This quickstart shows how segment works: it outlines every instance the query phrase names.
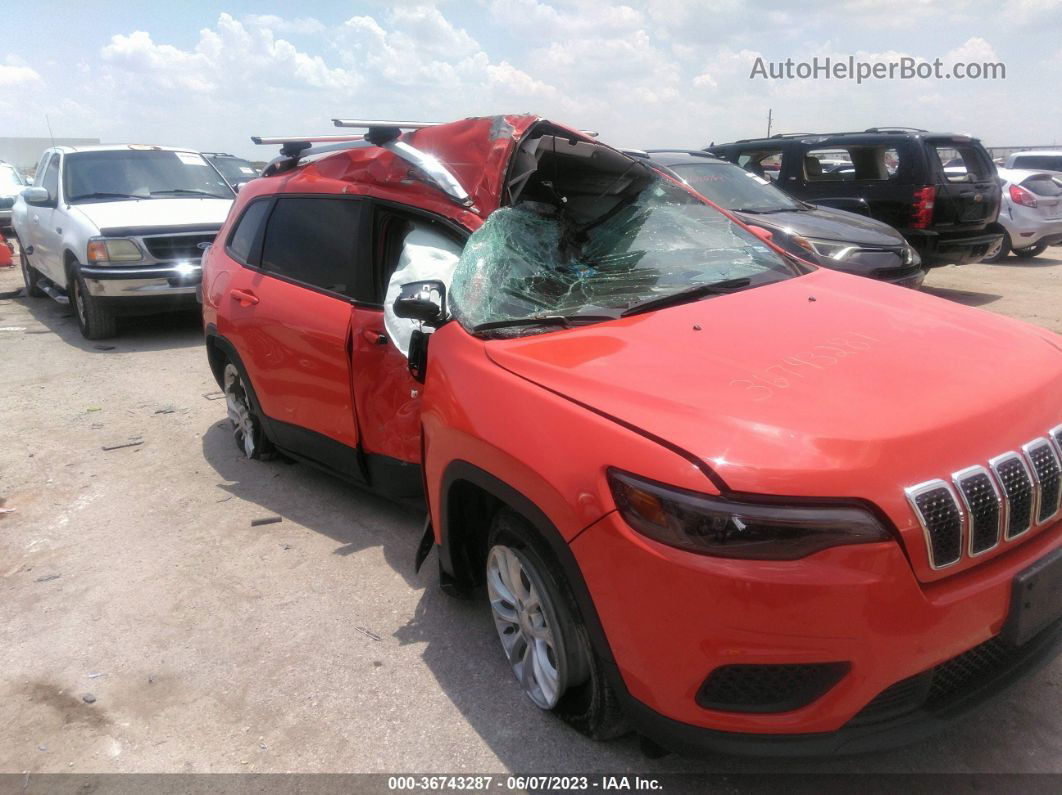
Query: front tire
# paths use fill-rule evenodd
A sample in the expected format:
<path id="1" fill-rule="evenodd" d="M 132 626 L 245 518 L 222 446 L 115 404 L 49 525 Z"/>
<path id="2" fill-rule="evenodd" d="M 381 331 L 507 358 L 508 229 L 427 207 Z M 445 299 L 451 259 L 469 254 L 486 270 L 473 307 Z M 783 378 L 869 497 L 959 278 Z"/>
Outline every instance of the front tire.
<path id="1" fill-rule="evenodd" d="M 44 297 L 46 294 L 39 286 L 39 282 L 41 275 L 29 262 L 29 260 L 21 241 L 19 241 L 19 256 L 21 269 L 27 297 L 36 298 Z"/>
<path id="2" fill-rule="evenodd" d="M 982 262 L 993 263 L 1002 262 L 1012 250 L 1009 234 L 1004 231 L 998 248 L 994 251 L 990 251 L 988 255 L 981 260 Z"/>
<path id="3" fill-rule="evenodd" d="M 114 336 L 117 332 L 117 322 L 115 317 L 101 302 L 98 298 L 90 294 L 84 280 L 79 271 L 76 263 L 74 263 L 70 279 L 68 292 L 82 336 L 89 340 L 98 340 Z"/>
<path id="4" fill-rule="evenodd" d="M 1037 256 L 1043 253 L 1047 247 L 1045 243 L 1040 243 L 1027 247 L 1013 250 L 1015 256 L 1021 259 L 1029 259 Z"/>
<path id="5" fill-rule="evenodd" d="M 236 446 L 246 458 L 267 460 L 274 456 L 274 449 L 263 431 L 260 421 L 254 411 L 248 390 L 238 368 L 230 362 L 226 362 L 223 372 L 223 390 Z"/>
<path id="6" fill-rule="evenodd" d="M 536 706 L 556 714 L 579 731 L 595 739 L 610 739 L 626 733 L 628 729 L 601 661 L 593 650 L 586 627 L 569 586 L 548 548 L 531 525 L 517 513 L 507 508 L 496 513 L 490 532 L 486 562 L 487 593 L 500 642 L 516 678 L 524 692 Z"/>

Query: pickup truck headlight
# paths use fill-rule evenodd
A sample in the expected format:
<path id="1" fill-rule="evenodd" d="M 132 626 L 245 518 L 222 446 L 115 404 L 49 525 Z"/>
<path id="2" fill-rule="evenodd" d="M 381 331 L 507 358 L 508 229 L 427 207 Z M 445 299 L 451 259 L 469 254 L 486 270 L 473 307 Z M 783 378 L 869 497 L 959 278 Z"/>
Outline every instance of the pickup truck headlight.
<path id="1" fill-rule="evenodd" d="M 124 263 L 141 261 L 143 257 L 141 250 L 133 240 L 117 238 L 92 238 L 88 245 L 88 259 L 90 263 Z"/>
<path id="2" fill-rule="evenodd" d="M 795 560 L 832 546 L 879 542 L 892 539 L 889 531 L 868 511 L 853 505 L 805 505 L 741 502 L 684 490 L 648 481 L 611 468 L 608 479 L 618 510 L 634 530 L 659 542 L 688 551 L 720 557 L 768 560 Z"/>

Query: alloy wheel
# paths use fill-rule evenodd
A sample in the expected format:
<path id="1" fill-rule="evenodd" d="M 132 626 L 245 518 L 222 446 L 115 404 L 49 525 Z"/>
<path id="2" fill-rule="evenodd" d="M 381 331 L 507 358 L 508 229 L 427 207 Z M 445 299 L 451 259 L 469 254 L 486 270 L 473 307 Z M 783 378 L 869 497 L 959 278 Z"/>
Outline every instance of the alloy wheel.
<path id="1" fill-rule="evenodd" d="M 517 550 L 503 545 L 496 545 L 489 551 L 486 569 L 488 595 L 496 628 L 504 650 L 514 673 L 528 697 L 540 708 L 548 710 L 556 706 L 567 686 L 567 665 L 562 649 L 558 647 L 559 628 L 554 626 L 557 614 L 541 581 L 528 559 Z"/>
<path id="2" fill-rule="evenodd" d="M 230 362 L 224 369 L 224 392 L 226 399 L 228 416 L 233 424 L 233 432 L 236 443 L 247 458 L 253 458 L 256 451 L 255 446 L 255 423 L 244 386 L 238 370 Z"/>

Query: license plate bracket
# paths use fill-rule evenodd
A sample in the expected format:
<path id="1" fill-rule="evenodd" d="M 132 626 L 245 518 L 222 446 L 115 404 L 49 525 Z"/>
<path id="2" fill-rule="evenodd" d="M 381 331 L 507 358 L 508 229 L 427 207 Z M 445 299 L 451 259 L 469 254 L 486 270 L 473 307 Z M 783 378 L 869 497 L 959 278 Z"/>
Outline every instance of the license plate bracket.
<path id="1" fill-rule="evenodd" d="M 1010 610 L 1003 631 L 1003 636 L 1012 643 L 1021 645 L 1062 616 L 1062 547 L 1042 558 L 1015 576 L 1012 585 Z"/>

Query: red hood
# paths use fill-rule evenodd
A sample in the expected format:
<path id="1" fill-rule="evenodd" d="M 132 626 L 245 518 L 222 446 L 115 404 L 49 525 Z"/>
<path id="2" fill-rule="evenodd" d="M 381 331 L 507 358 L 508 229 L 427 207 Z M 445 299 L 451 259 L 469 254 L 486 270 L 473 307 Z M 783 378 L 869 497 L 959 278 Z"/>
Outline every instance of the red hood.
<path id="1" fill-rule="evenodd" d="M 865 279 L 821 270 L 805 277 L 585 328 L 486 344 L 489 358 L 510 371 L 674 443 L 707 462 L 732 490 L 768 494 L 866 498 L 880 505 L 903 531 L 914 526 L 902 488 L 962 469 L 1019 446 L 1062 422 L 1062 338 L 1047 331 L 990 313 Z"/>

